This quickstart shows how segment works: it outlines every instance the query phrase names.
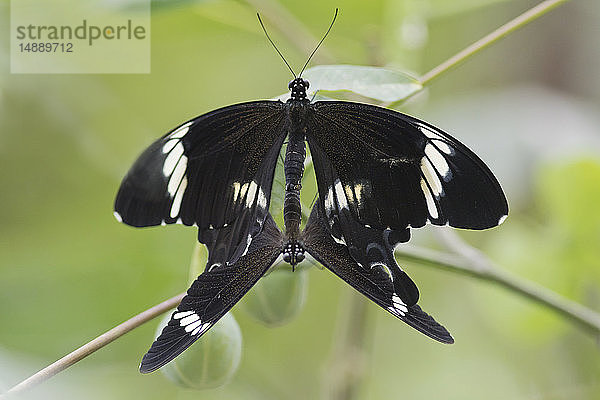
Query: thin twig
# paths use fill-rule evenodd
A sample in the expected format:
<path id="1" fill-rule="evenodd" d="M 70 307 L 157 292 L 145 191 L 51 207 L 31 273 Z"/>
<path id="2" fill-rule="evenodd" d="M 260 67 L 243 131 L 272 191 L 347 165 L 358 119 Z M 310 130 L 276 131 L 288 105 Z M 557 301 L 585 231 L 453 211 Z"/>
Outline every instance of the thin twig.
<path id="1" fill-rule="evenodd" d="M 497 266 L 483 254 L 463 241 L 455 232 L 448 230 L 444 233 L 453 242 L 450 246 L 461 251 L 461 255 L 440 252 L 408 245 L 400 246 L 395 253 L 397 258 L 406 262 L 412 262 L 427 266 L 443 269 L 467 275 L 483 280 L 496 283 L 510 290 L 536 302 L 544 306 L 579 325 L 596 337 L 600 334 L 600 313 L 597 312 L 564 297 L 542 286 L 515 275 Z"/>
<path id="2" fill-rule="evenodd" d="M 32 387 L 50 378 L 74 364 L 132 330 L 178 305 L 185 294 L 186 293 L 182 293 L 167 300 L 135 316 L 106 332 L 43 369 L 8 390 L 5 395 L 17 393 Z"/>
<path id="3" fill-rule="evenodd" d="M 514 31 L 535 20 L 553 9 L 570 0 L 546 0 L 535 6 L 497 29 L 474 43 L 423 75 L 420 79 L 422 85 L 424 86 L 428 84 L 433 80 L 453 67 Z"/>

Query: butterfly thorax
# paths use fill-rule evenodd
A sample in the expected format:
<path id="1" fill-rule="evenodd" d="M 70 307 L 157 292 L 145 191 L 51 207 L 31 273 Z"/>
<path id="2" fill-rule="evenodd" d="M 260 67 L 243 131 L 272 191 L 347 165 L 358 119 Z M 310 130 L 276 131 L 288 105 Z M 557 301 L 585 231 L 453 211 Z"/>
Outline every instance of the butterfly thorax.
<path id="1" fill-rule="evenodd" d="M 287 102 L 294 101 L 308 101 L 306 94 L 306 91 L 309 87 L 309 81 L 299 77 L 289 82 L 288 87 L 291 91 L 290 98 Z"/>

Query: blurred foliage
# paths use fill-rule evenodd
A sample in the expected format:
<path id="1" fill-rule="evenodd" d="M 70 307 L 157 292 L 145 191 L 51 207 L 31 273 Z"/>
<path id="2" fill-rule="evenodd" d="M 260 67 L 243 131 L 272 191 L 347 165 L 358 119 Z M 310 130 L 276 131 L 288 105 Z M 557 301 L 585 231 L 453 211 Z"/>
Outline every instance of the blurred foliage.
<path id="1" fill-rule="evenodd" d="M 157 137 L 186 119 L 224 105 L 252 99 L 272 98 L 285 90 L 291 77 L 255 21 L 256 8 L 243 1 L 215 0 L 203 2 L 181 1 L 169 7 L 154 3 L 152 22 L 152 73 L 147 75 L 10 75 L 6 34 L 0 42 L 0 256 L 0 386 L 11 385 L 130 316 L 186 288 L 196 231 L 180 226 L 138 230 L 117 223 L 112 216 L 112 202 L 122 176 L 138 154 Z M 524 28 L 445 75 L 401 109 L 449 130 L 490 164 L 507 191 L 512 214 L 503 226 L 489 231 L 463 234 L 507 269 L 600 310 L 598 232 L 600 99 L 599 2 L 573 2 Z M 448 273 L 410 266 L 406 269 L 421 289 L 422 307 L 447 326 L 457 340 L 454 346 L 442 346 L 424 337 L 371 304 L 366 347 L 371 351 L 360 398 L 452 399 L 487 398 L 591 399 L 600 397 L 598 347 L 592 339 L 551 312 L 497 287 Z M 150 323 L 132 332 L 29 393 L 25 398 L 114 398 L 295 399 L 318 398 L 327 382 L 327 359 L 338 334 L 336 327 L 346 285 L 327 271 L 311 267 L 305 307 L 294 321 L 272 330 L 233 308 L 245 342 L 240 367 L 229 385 L 200 393 L 175 386 L 160 374 L 140 376 L 137 363 L 152 342 L 156 323 Z M 418 76 L 532 5 L 534 1 L 351 0 L 343 3 L 338 20 L 324 46 L 339 64 L 380 66 Z M 282 5 L 317 38 L 325 31 L 336 1 L 308 2 L 281 1 Z M 270 1 L 260 10 L 276 42 L 294 68 L 301 66 L 308 56 L 272 26 L 279 14 L 267 12 Z M 438 246 L 428 229 L 413 231 L 413 241 L 419 245 Z M 303 184 L 303 204 L 310 204 L 316 191 L 309 170 Z M 1 26 L 9 26 L 8 1 L 0 3 Z"/>
<path id="2" fill-rule="evenodd" d="M 306 298 L 308 278 L 307 271 L 298 266 L 296 271 L 292 271 L 291 268 L 276 268 L 272 271 L 263 277 L 243 299 L 240 303 L 240 308 L 257 320 L 267 326 L 276 327 L 290 322 L 302 311 Z"/>
<path id="3" fill-rule="evenodd" d="M 583 159 L 542 165 L 537 172 L 537 185 L 529 218 L 524 218 L 508 225 L 503 233 L 503 240 L 493 243 L 494 248 L 489 250 L 501 264 L 513 269 L 521 275 L 550 288 L 569 298 L 580 299 L 585 303 L 596 307 L 600 306 L 600 288 L 597 283 L 600 282 L 600 213 L 591 211 L 595 209 L 600 193 L 600 159 Z M 520 313 L 517 318 L 508 315 L 500 321 L 496 320 L 499 326 L 509 323 L 523 331 L 531 342 L 553 340 L 559 332 L 572 328 L 558 320 L 549 320 L 534 309 L 527 313 Z"/>

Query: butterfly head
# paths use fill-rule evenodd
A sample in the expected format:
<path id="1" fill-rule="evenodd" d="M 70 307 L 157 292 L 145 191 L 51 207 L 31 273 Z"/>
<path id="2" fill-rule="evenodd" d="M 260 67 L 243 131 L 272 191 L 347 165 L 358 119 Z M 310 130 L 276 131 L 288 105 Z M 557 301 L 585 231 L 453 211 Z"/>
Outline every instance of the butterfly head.
<path id="1" fill-rule="evenodd" d="M 299 100 L 301 101 L 306 99 L 306 91 L 309 87 L 309 82 L 301 77 L 299 77 L 289 82 L 288 88 L 291 90 L 291 100 Z"/>

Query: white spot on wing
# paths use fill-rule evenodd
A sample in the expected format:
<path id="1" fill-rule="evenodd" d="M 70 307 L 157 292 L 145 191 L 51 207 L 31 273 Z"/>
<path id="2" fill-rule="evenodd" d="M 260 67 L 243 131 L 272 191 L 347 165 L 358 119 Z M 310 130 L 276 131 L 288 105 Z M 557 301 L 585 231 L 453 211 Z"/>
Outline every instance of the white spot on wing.
<path id="1" fill-rule="evenodd" d="M 343 237 L 339 238 L 335 237 L 337 236 L 332 235 L 331 236 L 335 242 L 342 245 L 346 245 L 346 243 Z"/>
<path id="2" fill-rule="evenodd" d="M 328 217 L 334 209 L 333 204 L 333 187 L 330 186 L 324 200 L 324 204 Z"/>
<path id="3" fill-rule="evenodd" d="M 427 137 L 431 139 L 437 139 L 441 136 L 429 128 L 423 125 L 420 125 L 419 127 L 422 133 Z"/>
<path id="4" fill-rule="evenodd" d="M 262 210 L 266 209 L 267 204 L 267 200 L 265 195 L 262 189 L 259 186 L 258 191 L 258 199 L 257 204 Z"/>
<path id="5" fill-rule="evenodd" d="M 449 167 L 444 157 L 433 145 L 428 143 L 425 147 L 425 153 L 431 163 L 439 173 L 443 177 L 447 177 L 450 171 Z"/>
<path id="6" fill-rule="evenodd" d="M 193 331 L 191 333 L 192 336 L 204 333 L 211 325 L 211 323 L 205 323 L 200 326 L 199 326 Z"/>
<path id="7" fill-rule="evenodd" d="M 334 184 L 336 196 L 337 198 L 337 202 L 340 209 L 349 209 L 346 197 L 344 191 L 343 187 L 339 179 L 337 179 Z"/>
<path id="8" fill-rule="evenodd" d="M 190 129 L 189 127 L 193 124 L 193 120 L 181 126 L 171 133 L 168 137 L 174 139 L 182 138 L 189 130 Z"/>
<path id="9" fill-rule="evenodd" d="M 355 185 L 354 190 L 356 198 L 356 201 L 359 206 L 360 207 L 362 203 L 363 185 L 359 183 Z"/>
<path id="10" fill-rule="evenodd" d="M 169 152 L 178 144 L 178 140 L 176 139 L 167 139 L 167 142 L 163 145 L 162 150 L 163 153 L 165 154 Z"/>
<path id="11" fill-rule="evenodd" d="M 118 222 L 123 222 L 123 220 L 120 214 L 116 211 L 115 210 L 113 214 L 115 218 Z"/>
<path id="12" fill-rule="evenodd" d="M 450 155 L 454 152 L 453 151 L 445 142 L 441 141 L 435 141 L 435 146 L 437 146 L 438 147 L 440 151 L 444 152 L 446 154 Z"/>
<path id="13" fill-rule="evenodd" d="M 248 192 L 246 198 L 246 207 L 249 208 L 251 207 L 253 203 L 256 196 L 257 188 L 258 190 L 257 184 L 253 181 L 251 181 L 249 187 Z"/>
<path id="14" fill-rule="evenodd" d="M 421 159 L 421 170 L 427 182 L 431 188 L 432 194 L 439 197 L 442 192 L 442 186 L 436 171 L 426 156 Z"/>
<path id="15" fill-rule="evenodd" d="M 166 158 L 163 165 L 163 175 L 166 177 L 171 175 L 177 164 L 182 156 L 184 152 L 184 148 L 181 143 L 177 143 L 173 148 Z"/>
<path id="16" fill-rule="evenodd" d="M 398 304 L 405 305 L 405 304 L 399 297 L 395 292 L 392 297 L 392 301 L 396 304 Z"/>
<path id="17" fill-rule="evenodd" d="M 234 191 L 233 195 L 233 199 L 234 203 L 236 201 L 238 196 L 240 192 L 241 185 L 240 182 L 234 182 L 233 185 L 233 191 Z"/>
<path id="18" fill-rule="evenodd" d="M 179 213 L 183 196 L 185 192 L 187 185 L 187 178 L 184 176 L 178 189 L 176 193 L 171 207 L 170 214 L 171 218 L 175 218 Z"/>
<path id="19" fill-rule="evenodd" d="M 508 216 L 509 215 L 504 215 L 501 217 L 500 218 L 498 222 L 498 225 L 500 225 L 505 221 Z"/>
<path id="20" fill-rule="evenodd" d="M 190 324 L 185 326 L 185 331 L 187 332 L 191 332 L 201 325 L 202 323 L 201 319 L 196 321 Z"/>
<path id="21" fill-rule="evenodd" d="M 173 317 L 175 319 L 180 319 L 190 315 L 194 314 L 194 311 L 182 311 L 184 312 L 179 312 L 174 314 Z"/>
<path id="22" fill-rule="evenodd" d="M 183 326 L 189 325 L 190 324 L 194 322 L 199 320 L 201 318 L 196 314 L 195 313 L 181 319 L 180 321 L 180 325 Z"/>
<path id="23" fill-rule="evenodd" d="M 246 194 L 248 190 L 249 184 L 250 183 L 246 183 L 242 185 L 241 185 L 239 193 L 239 199 L 242 199 Z"/>
<path id="24" fill-rule="evenodd" d="M 437 219 L 439 215 L 438 212 L 436 204 L 430 191 L 428 186 L 424 179 L 421 179 L 421 189 L 425 196 L 428 211 L 432 219 Z"/>
<path id="25" fill-rule="evenodd" d="M 401 315 L 405 315 L 408 311 L 408 309 L 405 303 L 394 293 L 392 297 L 393 306 Z"/>
<path id="26" fill-rule="evenodd" d="M 187 167 L 187 157 L 182 155 L 174 169 L 169 180 L 167 188 L 169 194 L 172 198 L 174 196 L 184 177 Z"/>
<path id="27" fill-rule="evenodd" d="M 250 234 L 248 234 L 247 239 L 247 243 L 246 247 L 244 251 L 241 255 L 241 256 L 245 256 L 247 253 L 249 249 L 252 239 L 252 235 Z"/>

